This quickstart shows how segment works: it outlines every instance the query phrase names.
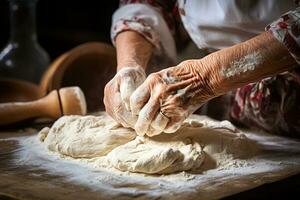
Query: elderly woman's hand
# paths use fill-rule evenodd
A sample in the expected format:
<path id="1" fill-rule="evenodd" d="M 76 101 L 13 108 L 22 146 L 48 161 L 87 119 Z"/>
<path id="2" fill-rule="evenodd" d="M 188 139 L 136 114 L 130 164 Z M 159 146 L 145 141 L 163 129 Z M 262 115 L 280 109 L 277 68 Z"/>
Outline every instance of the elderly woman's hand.
<path id="1" fill-rule="evenodd" d="M 140 67 L 124 67 L 117 73 L 111 81 L 106 84 L 104 91 L 104 101 L 106 112 L 118 122 L 122 124 L 125 127 L 134 127 L 136 120 L 136 116 L 132 115 L 130 111 L 129 100 L 131 95 L 135 90 L 138 86 L 142 84 L 146 78 L 146 75 L 144 69 Z"/>
<path id="2" fill-rule="evenodd" d="M 145 70 L 147 66 L 149 60 L 152 53 L 152 45 L 142 36 L 140 34 L 133 31 L 125 31 L 117 35 L 116 39 L 117 59 L 118 67 L 117 65 L 118 72 L 111 81 L 106 84 L 104 91 L 104 101 L 106 112 L 118 122 L 122 124 L 125 127 L 131 127 L 133 128 L 136 122 L 137 118 L 136 116 L 131 114 L 130 110 L 129 101 L 131 95 L 136 88 L 143 83 L 146 78 Z"/>
<path id="3" fill-rule="evenodd" d="M 176 131 L 184 120 L 204 103 L 215 96 L 215 87 L 218 87 L 219 82 L 215 76 L 213 71 L 209 71 L 212 67 L 209 68 L 201 64 L 201 60 L 191 60 L 180 63 L 178 66 L 168 68 L 156 73 L 149 75 L 145 82 L 130 96 L 130 107 L 133 115 L 138 115 L 138 119 L 135 125 L 135 129 L 138 135 L 144 135 L 153 136 L 162 132 L 171 133 Z"/>
<path id="4" fill-rule="evenodd" d="M 213 53 L 199 60 L 191 60 L 180 63 L 178 66 L 169 68 L 156 73 L 151 74 L 142 85 L 137 88 L 130 98 L 130 107 L 133 114 L 138 115 L 137 121 L 134 127 L 138 134 L 151 136 L 164 132 L 168 133 L 175 132 L 186 118 L 208 100 L 245 85 L 282 72 L 292 69 L 296 63 L 292 56 L 289 53 L 286 47 L 282 44 L 268 32 L 265 32 L 247 41 Z"/>

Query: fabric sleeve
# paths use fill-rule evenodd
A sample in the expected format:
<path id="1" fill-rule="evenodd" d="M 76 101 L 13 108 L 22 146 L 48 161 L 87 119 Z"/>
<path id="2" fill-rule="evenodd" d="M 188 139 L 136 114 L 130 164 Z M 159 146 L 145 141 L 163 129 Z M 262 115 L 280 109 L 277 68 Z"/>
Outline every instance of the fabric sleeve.
<path id="1" fill-rule="evenodd" d="M 276 39 L 278 39 L 280 42 L 286 46 L 290 53 L 299 65 L 300 65 L 300 7 L 298 7 L 294 10 L 288 12 L 284 14 L 277 20 L 266 27 L 266 30 L 270 31 Z"/>
<path id="2" fill-rule="evenodd" d="M 112 42 L 115 46 L 115 39 L 117 35 L 121 32 L 128 30 L 132 30 L 137 32 L 144 36 L 144 38 L 150 42 L 155 48 L 154 54 L 166 54 L 171 60 L 176 60 L 176 49 L 174 39 L 172 35 L 171 31 L 166 21 L 163 16 L 163 13 L 157 8 L 149 4 L 145 3 L 132 3 L 123 5 L 121 0 L 121 7 L 113 14 L 111 32 L 111 36 Z"/>

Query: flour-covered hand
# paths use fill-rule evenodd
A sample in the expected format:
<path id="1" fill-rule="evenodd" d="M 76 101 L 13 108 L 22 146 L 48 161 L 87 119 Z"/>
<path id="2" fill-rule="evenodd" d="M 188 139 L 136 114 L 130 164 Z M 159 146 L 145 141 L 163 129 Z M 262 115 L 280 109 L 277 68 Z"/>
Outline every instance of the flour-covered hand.
<path id="1" fill-rule="evenodd" d="M 145 82 L 135 90 L 130 99 L 131 112 L 139 117 L 138 118 L 134 128 L 139 135 L 145 135 L 152 136 L 162 133 L 160 132 L 172 133 L 176 131 L 187 117 L 195 111 L 204 103 L 215 96 L 215 93 L 213 87 L 215 82 L 211 72 L 206 67 L 202 66 L 198 67 L 201 63 L 191 60 L 179 64 L 178 66 L 168 68 L 156 73 L 149 75 Z"/>
<path id="2" fill-rule="evenodd" d="M 104 101 L 106 112 L 118 122 L 125 127 L 134 127 L 135 123 L 136 123 L 137 117 L 131 114 L 130 107 L 130 97 L 136 88 L 143 83 L 146 78 L 145 70 L 141 67 L 123 67 L 105 87 L 104 92 Z"/>

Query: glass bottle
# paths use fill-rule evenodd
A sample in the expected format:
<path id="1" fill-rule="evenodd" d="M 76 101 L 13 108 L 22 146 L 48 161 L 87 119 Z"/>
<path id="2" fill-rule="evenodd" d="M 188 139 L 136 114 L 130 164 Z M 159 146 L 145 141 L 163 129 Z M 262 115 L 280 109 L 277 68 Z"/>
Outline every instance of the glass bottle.
<path id="1" fill-rule="evenodd" d="M 38 44 L 36 33 L 35 17 L 35 13 L 37 0 L 9 0 L 10 18 L 10 38 L 8 43 L 0 53 L 0 77 L 10 78 L 14 78 L 26 80 L 33 82 L 38 83 L 43 73 L 49 65 L 50 62 L 49 57 L 45 50 Z"/>

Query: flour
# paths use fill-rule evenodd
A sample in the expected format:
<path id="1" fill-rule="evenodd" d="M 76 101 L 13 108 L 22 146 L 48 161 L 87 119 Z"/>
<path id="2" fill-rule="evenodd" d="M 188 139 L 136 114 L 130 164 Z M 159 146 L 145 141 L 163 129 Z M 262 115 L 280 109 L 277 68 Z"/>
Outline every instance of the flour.
<path id="1" fill-rule="evenodd" d="M 1 148 L 1 152 L 5 157 L 2 163 L 3 174 L 6 168 L 10 173 L 2 180 L 9 180 L 20 175 L 43 189 L 37 191 L 48 191 L 51 186 L 53 193 L 36 192 L 31 184 L 18 182 L 9 185 L 2 182 L 3 189 L 11 187 L 16 195 L 22 194 L 23 198 L 33 198 L 33 193 L 37 199 L 51 198 L 56 199 L 103 199 L 120 200 L 143 199 L 147 200 L 160 199 L 185 200 L 200 199 L 218 199 L 250 189 L 266 183 L 277 181 L 300 172 L 300 141 L 259 132 L 238 130 L 228 121 L 216 121 L 204 116 L 193 115 L 187 119 L 179 130 L 174 134 L 166 134 L 155 136 L 156 140 L 165 140 L 171 136 L 178 139 L 186 134 L 188 138 L 194 138 L 193 141 L 199 143 L 204 154 L 204 159 L 200 167 L 196 171 L 190 170 L 162 175 L 129 172 L 120 170 L 105 163 L 106 156 L 100 156 L 93 158 L 75 158 L 47 149 L 44 142 L 40 142 L 36 134 L 22 137 L 13 135 L 9 138 L 0 139 L 1 145 L 17 145 L 11 151 Z M 102 112 L 99 117 L 107 117 Z M 7 155 L 11 155 L 11 159 L 7 161 Z"/>
<path id="2" fill-rule="evenodd" d="M 115 75 L 121 77 L 120 86 L 120 92 L 121 98 L 125 105 L 127 110 L 130 110 L 130 98 L 131 94 L 135 91 L 137 87 L 143 83 L 146 78 L 146 74 L 143 68 L 139 67 L 124 67 Z"/>
<path id="3" fill-rule="evenodd" d="M 126 66 L 121 69 L 118 72 L 106 85 L 104 91 L 105 89 L 105 94 L 103 100 L 108 113 L 116 119 L 120 123 L 125 127 L 133 127 L 137 120 L 137 116 L 133 115 L 130 109 L 130 97 L 133 91 L 140 85 L 141 85 L 146 78 L 145 70 L 141 67 L 133 66 Z"/>
<path id="4" fill-rule="evenodd" d="M 113 168 L 122 171 L 136 172 L 148 174 L 168 174 L 183 171 L 201 171 L 202 164 L 205 166 L 214 163 L 215 167 L 221 165 L 224 160 L 233 160 L 239 158 L 245 158 L 251 156 L 255 149 L 255 145 L 242 134 L 228 121 L 218 122 L 190 118 L 185 121 L 182 126 L 176 133 L 170 134 L 163 134 L 149 138 L 147 137 L 136 137 L 136 133 L 131 129 L 121 127 L 117 124 L 109 117 L 105 115 L 101 115 L 97 117 L 93 116 L 66 116 L 61 118 L 50 128 L 43 129 L 39 134 L 40 141 L 42 141 L 48 150 L 73 158 L 92 158 L 88 161 L 94 168 L 104 168 L 108 169 Z M 212 160 L 204 159 L 207 154 Z"/>
<path id="5" fill-rule="evenodd" d="M 237 60 L 230 63 L 230 66 L 227 68 L 223 67 L 221 70 L 221 75 L 227 78 L 228 78 L 239 75 L 246 72 L 255 70 L 255 69 L 258 65 L 262 63 L 263 59 L 261 54 L 257 51 L 255 52 Z"/>
<path id="6" fill-rule="evenodd" d="M 200 107 L 199 101 L 195 97 L 197 92 L 194 90 L 193 81 L 190 79 L 186 79 L 191 75 L 186 75 L 187 72 L 182 72 L 180 68 L 174 66 L 172 69 L 164 70 L 158 73 L 154 73 L 147 78 L 146 82 L 135 91 L 130 98 L 131 110 L 134 115 L 138 115 L 138 119 L 134 127 L 134 128 L 139 136 L 153 136 L 158 135 L 163 132 L 168 133 L 173 133 L 177 131 L 184 120 L 195 110 Z M 183 75 L 180 79 L 178 76 L 177 71 L 171 71 L 173 70 L 179 70 L 179 75 Z"/>
<path id="7" fill-rule="evenodd" d="M 168 117 L 166 117 L 160 110 L 157 115 L 156 115 L 154 119 L 151 123 L 151 127 L 149 127 L 158 131 L 150 131 L 146 134 L 151 137 L 152 137 L 159 134 L 164 130 L 167 125 L 169 121 Z"/>
<path id="8" fill-rule="evenodd" d="M 170 74 L 166 69 L 164 74 L 163 72 L 162 75 L 162 80 L 167 84 L 173 84 L 178 82 L 181 80 L 177 80 L 179 79 L 175 77 L 170 75 Z"/>

